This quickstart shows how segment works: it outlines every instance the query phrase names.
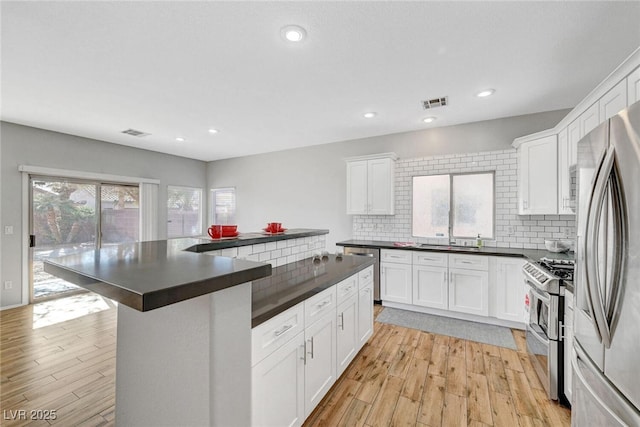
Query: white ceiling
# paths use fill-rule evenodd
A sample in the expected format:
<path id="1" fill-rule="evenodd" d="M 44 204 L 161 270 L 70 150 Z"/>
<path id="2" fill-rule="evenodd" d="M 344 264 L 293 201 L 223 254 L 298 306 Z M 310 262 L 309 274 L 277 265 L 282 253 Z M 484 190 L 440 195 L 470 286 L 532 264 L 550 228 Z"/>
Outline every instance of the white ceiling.
<path id="1" fill-rule="evenodd" d="M 640 45 L 640 2 L 128 2 L 1 2 L 2 120 L 207 161 L 339 141 L 572 107 Z M 299 45 L 284 42 L 279 30 L 289 23 L 304 26 L 309 36 Z M 427 113 L 422 109 L 421 100 L 448 95 L 450 106 Z M 129 127 L 152 134 L 142 139 L 120 133 Z M 473 94 L 484 88 L 497 89 L 490 98 L 478 99 Z M 373 120 L 362 117 L 367 110 L 379 113 Z M 433 115 L 438 121 L 424 124 L 422 118 Z M 216 136 L 208 133 L 210 126 L 221 130 Z M 187 139 L 176 143 L 177 135 Z"/>

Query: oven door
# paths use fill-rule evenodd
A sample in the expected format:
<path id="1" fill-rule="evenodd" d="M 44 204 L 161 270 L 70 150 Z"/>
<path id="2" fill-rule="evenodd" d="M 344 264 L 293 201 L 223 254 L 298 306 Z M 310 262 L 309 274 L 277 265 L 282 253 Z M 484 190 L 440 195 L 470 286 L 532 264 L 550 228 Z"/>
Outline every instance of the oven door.
<path id="1" fill-rule="evenodd" d="M 527 351 L 532 364 L 542 384 L 550 399 L 558 400 L 559 363 L 559 356 L 560 347 L 558 343 L 558 304 L 559 296 L 545 293 L 537 288 L 533 282 L 525 281 L 528 287 L 529 309 L 529 314 L 526 326 L 526 337 Z"/>

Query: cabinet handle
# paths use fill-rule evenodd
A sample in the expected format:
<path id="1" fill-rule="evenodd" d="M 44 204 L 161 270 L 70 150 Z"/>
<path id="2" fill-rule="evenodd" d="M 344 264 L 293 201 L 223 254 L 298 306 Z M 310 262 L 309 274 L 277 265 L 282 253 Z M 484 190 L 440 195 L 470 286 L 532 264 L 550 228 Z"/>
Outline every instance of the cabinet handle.
<path id="1" fill-rule="evenodd" d="M 314 340 L 312 336 L 310 340 L 308 340 L 310 343 L 311 352 L 307 352 L 311 357 L 312 360 L 314 357 Z"/>
<path id="2" fill-rule="evenodd" d="M 453 272 L 450 272 L 449 275 L 449 282 L 452 283 L 454 282 L 453 277 Z"/>
<path id="3" fill-rule="evenodd" d="M 317 305 L 317 308 L 320 309 L 324 307 L 325 306 L 330 303 L 330 300 L 325 300 L 325 301 Z"/>
<path id="4" fill-rule="evenodd" d="M 341 330 L 344 330 L 344 313 L 340 313 L 339 318 L 340 316 L 340 323 L 339 328 L 340 326 Z"/>
<path id="5" fill-rule="evenodd" d="M 305 365 L 306 365 L 307 360 L 306 359 L 306 341 L 299 347 L 302 348 L 303 354 L 301 358 L 300 356 L 301 361 L 302 359 Z"/>
<path id="6" fill-rule="evenodd" d="M 461 262 L 459 263 L 468 264 L 475 264 L 474 262 L 462 260 L 458 262 Z"/>
<path id="7" fill-rule="evenodd" d="M 275 336 L 278 337 L 280 336 L 286 332 L 294 326 L 292 325 L 285 325 L 280 329 L 275 331 Z"/>

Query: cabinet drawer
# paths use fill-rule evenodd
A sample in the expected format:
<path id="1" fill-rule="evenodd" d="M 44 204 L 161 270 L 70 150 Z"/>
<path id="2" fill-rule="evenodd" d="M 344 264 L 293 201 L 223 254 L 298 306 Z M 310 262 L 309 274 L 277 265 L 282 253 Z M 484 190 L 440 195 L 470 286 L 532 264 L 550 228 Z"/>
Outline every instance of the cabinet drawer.
<path id="1" fill-rule="evenodd" d="M 415 251 L 417 252 L 413 252 L 413 264 L 416 265 L 430 266 L 443 267 L 447 267 L 448 253 L 428 252 L 419 252 Z"/>
<path id="2" fill-rule="evenodd" d="M 361 289 L 369 284 L 373 282 L 374 278 L 373 266 L 370 266 L 363 270 L 358 273 L 358 277 L 359 287 Z"/>
<path id="3" fill-rule="evenodd" d="M 488 271 L 488 256 L 453 254 L 449 254 L 449 268 L 459 268 L 475 270 Z"/>
<path id="4" fill-rule="evenodd" d="M 300 303 L 252 329 L 252 367 L 287 342 L 304 329 L 304 311 L 303 304 Z"/>
<path id="5" fill-rule="evenodd" d="M 384 262 L 400 263 L 405 264 L 412 264 L 412 251 L 400 250 L 381 250 L 381 261 Z"/>
<path id="6" fill-rule="evenodd" d="M 340 282 L 336 285 L 337 299 L 337 304 L 340 304 L 351 296 L 355 294 L 358 289 L 358 277 L 355 273 L 354 275 Z"/>
<path id="7" fill-rule="evenodd" d="M 305 328 L 310 326 L 324 315 L 336 308 L 336 286 L 331 286 L 331 287 L 312 297 L 304 301 L 304 312 Z"/>

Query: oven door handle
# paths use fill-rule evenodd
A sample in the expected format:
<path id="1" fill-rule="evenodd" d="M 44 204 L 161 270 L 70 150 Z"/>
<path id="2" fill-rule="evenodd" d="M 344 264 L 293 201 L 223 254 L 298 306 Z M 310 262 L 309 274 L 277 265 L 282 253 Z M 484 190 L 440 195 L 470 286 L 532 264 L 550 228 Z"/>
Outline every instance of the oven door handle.
<path id="1" fill-rule="evenodd" d="M 536 287 L 534 283 L 527 281 L 528 284 L 532 293 L 536 298 L 540 300 L 546 305 L 550 305 L 550 297 L 540 292 L 540 290 Z M 532 303 L 533 301 L 529 302 Z"/>

